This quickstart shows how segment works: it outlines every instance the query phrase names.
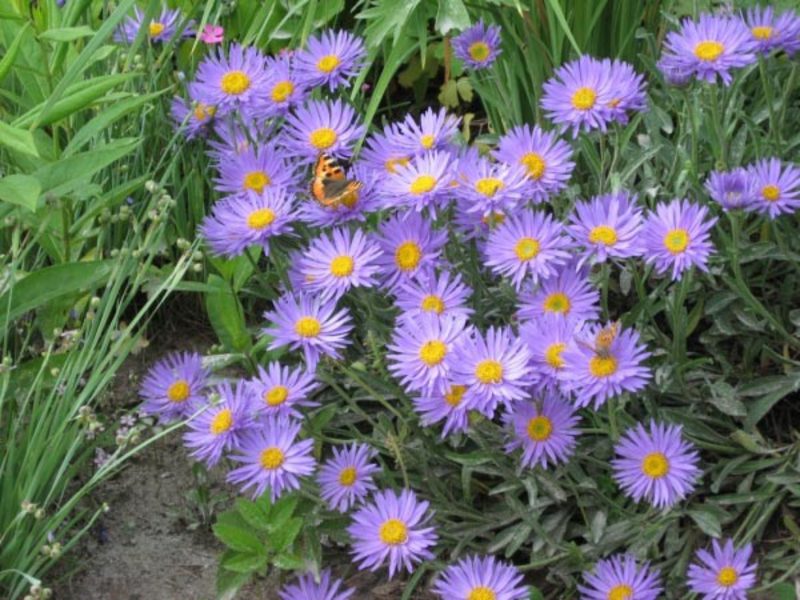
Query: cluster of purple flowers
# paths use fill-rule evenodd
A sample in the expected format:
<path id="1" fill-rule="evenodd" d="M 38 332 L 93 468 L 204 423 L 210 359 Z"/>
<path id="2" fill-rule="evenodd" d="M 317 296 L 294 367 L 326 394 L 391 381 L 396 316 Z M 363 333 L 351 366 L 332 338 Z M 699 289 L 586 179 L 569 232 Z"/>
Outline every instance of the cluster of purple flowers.
<path id="1" fill-rule="evenodd" d="M 800 168 L 793 164 L 785 164 L 778 158 L 762 159 L 754 164 L 724 172 L 712 172 L 706 183 L 706 188 L 711 198 L 717 202 L 727 211 L 738 209 L 762 214 L 773 220 L 782 214 L 794 214 L 800 207 Z"/>

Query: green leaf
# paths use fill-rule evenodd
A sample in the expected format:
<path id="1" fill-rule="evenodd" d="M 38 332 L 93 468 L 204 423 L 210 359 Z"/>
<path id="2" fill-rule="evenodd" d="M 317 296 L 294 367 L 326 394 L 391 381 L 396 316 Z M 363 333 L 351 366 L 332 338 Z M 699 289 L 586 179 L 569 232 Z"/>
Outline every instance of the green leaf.
<path id="1" fill-rule="evenodd" d="M 37 203 L 41 193 L 41 187 L 38 180 L 34 177 L 28 175 L 14 174 L 0 179 L 0 200 L 21 206 L 31 211 L 35 211 L 37 207 Z"/>
<path id="2" fill-rule="evenodd" d="M 246 327 L 243 306 L 229 284 L 217 275 L 211 274 L 208 278 L 208 285 L 214 289 L 205 295 L 206 309 L 212 326 L 221 342 L 228 351 L 245 352 L 251 348 L 251 339 Z"/>
<path id="3" fill-rule="evenodd" d="M 0 144 L 12 150 L 38 158 L 39 154 L 35 144 L 32 132 L 27 130 L 18 128 L 1 121 L 0 122 Z"/>
<path id="4" fill-rule="evenodd" d="M 215 536 L 230 548 L 240 552 L 266 555 L 266 548 L 256 535 L 245 529 L 231 525 L 218 522 L 212 527 Z"/>
<path id="5" fill-rule="evenodd" d="M 261 571 L 267 566 L 268 558 L 266 554 L 257 554 L 232 552 L 221 558 L 220 564 L 225 569 L 239 573 L 252 573 Z"/>
<path id="6" fill-rule="evenodd" d="M 454 29 L 460 31 L 470 26 L 470 18 L 467 9 L 462 0 L 439 0 L 435 24 L 436 30 L 443 35 Z"/>
<path id="7" fill-rule="evenodd" d="M 456 80 L 456 86 L 459 96 L 466 102 L 471 102 L 473 97 L 473 89 L 469 77 L 462 77 Z"/>
<path id="8" fill-rule="evenodd" d="M 87 292 L 105 283 L 111 275 L 115 261 L 96 261 L 69 263 L 47 267 L 31 273 L 15 283 L 4 294 L 0 295 L 0 331 L 5 335 L 8 323 L 26 312 L 37 308 L 56 298 L 81 291 Z"/>
<path id="9" fill-rule="evenodd" d="M 21 45 L 23 38 L 26 33 L 29 24 L 27 21 L 22 28 L 18 32 L 14 39 L 7 49 L 2 59 L 0 59 L 0 80 L 1 82 L 11 68 L 15 61 Z"/>
<path id="10" fill-rule="evenodd" d="M 747 407 L 747 416 L 745 420 L 745 428 L 752 428 L 768 413 L 775 404 L 790 394 L 800 389 L 800 372 L 786 376 L 773 376 L 758 378 L 740 387 L 738 391 L 741 396 L 750 397 L 756 397 L 756 400 L 744 403 Z"/>
<path id="11" fill-rule="evenodd" d="M 239 573 L 222 568 L 218 568 L 217 572 L 216 587 L 217 592 L 216 596 L 217 600 L 233 600 L 241 587 L 251 579 L 253 573 Z"/>
<path id="12" fill-rule="evenodd" d="M 772 587 L 772 592 L 774 595 L 775 600 L 797 600 L 797 596 L 794 584 L 787 582 L 782 582 Z"/>
<path id="13" fill-rule="evenodd" d="M 710 510 L 704 508 L 700 509 L 689 510 L 688 513 L 691 518 L 705 534 L 718 539 L 722 533 L 721 525 L 719 519 L 715 513 Z"/>
<path id="14" fill-rule="evenodd" d="M 257 503 L 247 499 L 241 498 L 236 500 L 236 509 L 242 517 L 250 526 L 263 531 L 267 531 L 270 526 L 270 514 L 269 507 L 262 506 Z M 266 494 L 263 498 L 267 498 Z"/>
<path id="15" fill-rule="evenodd" d="M 294 571 L 302 569 L 307 566 L 307 564 L 303 557 L 296 554 L 280 554 L 272 560 L 273 564 L 280 569 L 285 570 L 290 570 Z"/>
<path id="16" fill-rule="evenodd" d="M 453 79 L 451 79 L 441 85 L 440 92 L 437 98 L 440 104 L 448 107 L 455 108 L 459 105 L 457 82 Z"/>
<path id="17" fill-rule="evenodd" d="M 271 530 L 281 529 L 284 525 L 294 513 L 299 499 L 293 495 L 288 496 L 285 496 L 276 503 L 271 510 L 270 520 Z"/>
<path id="18" fill-rule="evenodd" d="M 94 35 L 96 32 L 87 26 L 79 26 L 77 27 L 73 27 L 57 28 L 48 30 L 39 35 L 39 39 L 61 42 L 71 41 L 85 37 L 89 37 Z"/>
<path id="19" fill-rule="evenodd" d="M 293 517 L 286 522 L 281 528 L 275 530 L 273 534 L 268 538 L 267 542 L 270 548 L 277 553 L 280 553 L 291 545 L 297 537 L 301 530 L 303 525 L 303 520 L 299 518 Z"/>

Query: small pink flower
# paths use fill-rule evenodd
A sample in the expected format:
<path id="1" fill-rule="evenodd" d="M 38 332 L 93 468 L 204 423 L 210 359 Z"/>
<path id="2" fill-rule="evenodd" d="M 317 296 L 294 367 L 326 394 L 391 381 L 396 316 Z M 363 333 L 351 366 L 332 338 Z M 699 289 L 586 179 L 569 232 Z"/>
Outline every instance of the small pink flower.
<path id="1" fill-rule="evenodd" d="M 224 32 L 223 27 L 215 25 L 207 24 L 199 35 L 201 41 L 207 44 L 217 44 L 223 42 Z"/>

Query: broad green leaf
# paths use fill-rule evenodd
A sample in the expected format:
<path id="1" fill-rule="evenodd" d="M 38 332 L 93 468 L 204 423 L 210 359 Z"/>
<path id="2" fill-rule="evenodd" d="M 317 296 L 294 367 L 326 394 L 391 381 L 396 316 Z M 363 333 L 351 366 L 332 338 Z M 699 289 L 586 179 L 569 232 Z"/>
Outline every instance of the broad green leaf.
<path id="1" fill-rule="evenodd" d="M 443 35 L 454 29 L 460 31 L 470 26 L 470 18 L 466 7 L 463 0 L 439 0 L 435 24 L 436 30 Z"/>
<path id="2" fill-rule="evenodd" d="M 28 311 L 33 310 L 58 297 L 82 291 L 87 292 L 105 283 L 112 272 L 115 260 L 68 263 L 47 267 L 31 273 L 15 283 L 10 289 L 0 296 L 0 329 L 5 335 L 8 323 Z"/>
<path id="3" fill-rule="evenodd" d="M 239 552 L 262 555 L 266 554 L 266 549 L 264 545 L 257 536 L 248 530 L 223 523 L 217 522 L 212 528 L 216 537 L 230 548 Z"/>
<path id="4" fill-rule="evenodd" d="M 80 26 L 76 27 L 57 28 L 48 30 L 39 35 L 40 39 L 61 42 L 65 42 L 91 36 L 95 34 L 94 30 L 87 26 Z"/>
<path id="5" fill-rule="evenodd" d="M 217 568 L 216 591 L 216 596 L 217 600 L 232 600 L 236 597 L 237 593 L 242 586 L 249 581 L 252 576 L 252 573 L 239 573 L 221 568 Z"/>
<path id="6" fill-rule="evenodd" d="M 293 495 L 288 496 L 285 496 L 276 503 L 273 507 L 270 514 L 270 525 L 272 529 L 281 529 L 293 514 L 296 508 L 299 499 Z"/>
<path id="7" fill-rule="evenodd" d="M 722 530 L 719 518 L 712 511 L 705 509 L 694 509 L 687 512 L 692 519 L 704 533 L 712 537 L 717 538 L 721 536 Z"/>
<path id="8" fill-rule="evenodd" d="M 259 554 L 234 552 L 221 559 L 221 566 L 225 569 L 239 573 L 251 573 L 263 570 L 267 566 L 268 558 L 266 554 Z"/>
<path id="9" fill-rule="evenodd" d="M 246 327 L 244 316 L 244 310 L 239 299 L 227 282 L 217 275 L 211 274 L 208 279 L 208 283 L 215 291 L 208 292 L 205 297 L 206 309 L 213 328 L 221 341 L 228 351 L 245 352 L 251 348 L 251 339 Z"/>
<path id="10" fill-rule="evenodd" d="M 270 514 L 268 507 L 260 505 L 259 503 L 243 498 L 236 499 L 236 509 L 242 517 L 250 526 L 263 531 L 267 531 L 270 526 Z"/>
<path id="11" fill-rule="evenodd" d="M 19 174 L 15 174 L 0 178 L 0 200 L 21 206 L 31 211 L 35 211 L 37 207 L 37 202 L 41 192 L 41 186 L 38 180 L 34 177 L 27 175 Z"/>
<path id="12" fill-rule="evenodd" d="M 272 560 L 273 564 L 278 568 L 284 570 L 289 570 L 294 571 L 302 569 L 307 566 L 307 562 L 301 555 L 284 553 L 279 555 Z"/>
<path id="13" fill-rule="evenodd" d="M 796 591 L 795 585 L 788 582 L 781 582 L 773 587 L 771 592 L 774 596 L 775 600 L 797 600 L 798 597 Z"/>
<path id="14" fill-rule="evenodd" d="M 286 548 L 290 547 L 302 529 L 303 524 L 303 520 L 299 518 L 293 517 L 286 522 L 283 526 L 272 533 L 267 540 L 270 548 L 277 553 L 283 552 Z"/>
<path id="15" fill-rule="evenodd" d="M 20 152 L 35 157 L 39 156 L 34 140 L 32 132 L 27 130 L 16 127 L 0 121 L 0 144 L 14 151 Z"/>

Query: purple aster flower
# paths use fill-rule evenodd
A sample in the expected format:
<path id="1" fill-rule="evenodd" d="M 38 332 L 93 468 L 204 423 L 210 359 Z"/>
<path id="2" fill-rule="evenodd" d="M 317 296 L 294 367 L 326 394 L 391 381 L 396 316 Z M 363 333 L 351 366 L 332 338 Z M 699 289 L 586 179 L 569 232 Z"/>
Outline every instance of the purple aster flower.
<path id="1" fill-rule="evenodd" d="M 731 171 L 725 172 L 714 171 L 709 176 L 706 182 L 705 187 L 711 198 L 721 205 L 725 211 L 729 211 L 749 206 L 754 200 L 755 192 L 753 179 L 745 168 L 736 168 Z"/>
<path id="2" fill-rule="evenodd" d="M 527 387 L 535 381 L 528 365 L 531 357 L 527 346 L 507 328 L 490 327 L 484 336 L 475 330 L 464 334 L 459 343 L 447 358 L 451 380 L 467 386 L 464 401 L 469 409 L 475 409 L 490 418 L 493 416 L 498 403 L 508 404 L 514 401 L 529 397 Z"/>
<path id="3" fill-rule="evenodd" d="M 419 501 L 413 491 L 404 489 L 399 495 L 391 489 L 375 493 L 372 503 L 362 507 L 354 514 L 348 531 L 352 539 L 352 554 L 361 569 L 377 570 L 388 558 L 390 578 L 404 567 L 410 573 L 415 562 L 434 559 L 434 554 L 428 549 L 436 544 L 438 537 L 434 528 L 427 525 L 432 515 L 428 510 L 430 504 L 426 501 Z"/>
<path id="4" fill-rule="evenodd" d="M 381 470 L 379 466 L 372 462 L 377 453 L 366 444 L 358 444 L 354 442 L 350 446 L 333 447 L 333 457 L 326 461 L 321 467 L 317 477 L 321 490 L 321 496 L 332 510 L 344 513 L 357 504 L 364 500 L 368 495 L 377 489 L 373 481 L 373 475 Z"/>
<path id="5" fill-rule="evenodd" d="M 791 55 L 800 50 L 800 18 L 794 11 L 788 10 L 776 15 L 773 6 L 761 7 L 757 6 L 749 9 L 743 16 L 745 23 L 749 29 L 756 51 L 766 55 L 775 50 L 782 50 Z"/>
<path id="6" fill-rule="evenodd" d="M 483 239 L 506 220 L 506 213 L 501 210 L 495 210 L 483 216 L 479 213 L 466 210 L 466 206 L 457 203 L 455 206 L 455 215 L 453 221 L 456 230 L 463 236 L 464 240 L 479 239 L 478 243 L 480 249 L 484 244 Z"/>
<path id="7" fill-rule="evenodd" d="M 500 138 L 494 156 L 498 160 L 510 165 L 524 167 L 528 182 L 525 192 L 536 202 L 541 202 L 565 189 L 575 166 L 572 160 L 572 148 L 552 132 L 546 132 L 537 126 L 522 125 L 514 128 Z"/>
<path id="8" fill-rule="evenodd" d="M 496 25 L 485 25 L 480 19 L 476 24 L 462 32 L 452 40 L 452 46 L 456 57 L 469 67 L 476 70 L 488 68 L 496 59 L 501 52 L 500 43 L 500 27 Z"/>
<path id="9" fill-rule="evenodd" d="M 664 54 L 657 62 L 656 66 L 659 71 L 668 85 L 677 86 L 684 86 L 688 84 L 692 76 L 692 72 L 687 70 L 684 66 L 682 61 L 675 55 Z"/>
<path id="10" fill-rule="evenodd" d="M 264 329 L 262 333 L 273 338 L 269 346 L 270 351 L 288 344 L 291 350 L 302 349 L 309 373 L 314 371 L 321 355 L 326 355 L 340 359 L 340 350 L 348 345 L 348 339 L 353 327 L 348 311 L 344 309 L 337 311 L 335 301 L 307 295 L 285 294 L 274 303 L 273 311 L 266 312 L 264 316 L 276 328 Z"/>
<path id="11" fill-rule="evenodd" d="M 443 203 L 451 194 L 451 183 L 453 178 L 451 156 L 445 152 L 434 151 L 417 155 L 406 165 L 398 165 L 396 175 L 386 178 L 382 187 L 385 198 L 384 203 L 387 207 L 408 207 L 418 212 L 429 207 L 434 215 L 436 207 L 441 207 Z"/>
<path id="12" fill-rule="evenodd" d="M 204 390 L 210 373 L 202 365 L 201 356 L 196 353 L 172 353 L 155 363 L 144 378 L 141 385 L 140 394 L 144 400 L 141 410 L 149 415 L 158 415 L 159 421 L 167 423 L 190 415 L 205 401 Z"/>
<path id="13" fill-rule="evenodd" d="M 629 122 L 629 112 L 640 112 L 645 110 L 647 105 L 646 86 L 643 75 L 637 73 L 630 64 L 618 60 L 610 61 L 606 58 L 603 62 L 608 70 L 608 76 L 611 81 L 611 99 L 608 103 L 609 119 L 614 120 L 624 125 Z"/>
<path id="14" fill-rule="evenodd" d="M 613 112 L 611 106 L 616 97 L 615 82 L 610 75 L 610 63 L 604 63 L 589 56 L 583 56 L 576 60 L 568 63 L 558 68 L 552 78 L 544 83 L 541 104 L 553 122 L 567 128 L 571 127 L 576 138 L 581 128 L 586 131 L 597 129 L 605 132 Z"/>
<path id="15" fill-rule="evenodd" d="M 520 319 L 537 319 L 544 316 L 553 316 L 571 320 L 577 323 L 598 318 L 600 296 L 599 292 L 590 282 L 584 269 L 576 269 L 572 261 L 559 269 L 556 274 L 544 280 L 532 291 L 526 291 L 521 294 L 518 315 Z"/>
<path id="16" fill-rule="evenodd" d="M 397 290 L 395 305 L 402 311 L 401 318 L 416 321 L 423 315 L 428 314 L 434 315 L 439 317 L 448 316 L 467 318 L 472 314 L 473 310 L 465 305 L 472 292 L 470 288 L 462 282 L 461 275 L 457 273 L 454 275 L 446 271 L 437 275 L 432 273 L 420 276 L 416 279 L 402 285 Z"/>
<path id="17" fill-rule="evenodd" d="M 428 427 L 444 420 L 442 439 L 451 433 L 465 432 L 469 425 L 467 405 L 463 402 L 467 388 L 463 385 L 448 383 L 439 388 L 421 396 L 413 398 L 414 409 L 420 417 L 422 425 Z"/>
<path id="18" fill-rule="evenodd" d="M 187 86 L 189 100 L 178 97 L 173 98 L 171 106 L 171 115 L 177 127 L 184 127 L 185 134 L 188 140 L 201 135 L 205 136 L 214 120 L 216 109 L 213 105 L 204 102 L 197 90 L 197 85 L 193 83 Z"/>
<path id="19" fill-rule="evenodd" d="M 240 118 L 234 118 L 234 114 L 230 114 L 223 118 L 214 119 L 214 134 L 218 139 L 210 138 L 208 143 L 210 147 L 207 154 L 216 164 L 217 168 L 231 160 L 247 152 L 255 152 L 260 142 L 264 142 L 264 132 L 257 122 L 251 120 L 243 124 Z"/>
<path id="20" fill-rule="evenodd" d="M 409 164 L 411 157 L 411 151 L 403 148 L 400 140 L 401 134 L 399 124 L 390 123 L 384 127 L 382 131 L 374 133 L 367 137 L 364 147 L 360 153 L 359 158 L 365 166 L 381 175 L 388 177 L 398 174 L 399 168 Z"/>
<path id="21" fill-rule="evenodd" d="M 478 213 L 485 217 L 496 210 L 510 214 L 520 202 L 528 187 L 528 178 L 524 168 L 518 164 L 513 166 L 503 163 L 496 163 L 485 157 L 466 157 L 459 162 L 459 172 L 458 185 L 451 190 L 455 194 L 466 211 Z"/>
<path id="22" fill-rule="evenodd" d="M 439 112 L 435 113 L 431 107 L 420 116 L 418 123 L 410 114 L 400 123 L 396 142 L 399 150 L 407 152 L 411 156 L 438 149 L 447 150 L 451 148 L 454 140 L 458 133 L 460 118 L 447 114 L 446 109 L 442 108 Z"/>
<path id="23" fill-rule="evenodd" d="M 442 249 L 447 240 L 447 231 L 433 231 L 429 221 L 425 219 L 418 213 L 413 212 L 402 215 L 396 215 L 381 224 L 376 240 L 383 253 L 378 262 L 382 269 L 383 281 L 388 287 L 393 288 L 414 279 L 419 273 L 426 272 L 437 266 Z"/>
<path id="24" fill-rule="evenodd" d="M 766 215 L 773 220 L 781 214 L 792 214 L 800 207 L 800 168 L 792 164 L 783 165 L 778 157 L 762 160 L 748 167 L 747 171 L 753 186 L 753 194 L 749 209 Z"/>
<path id="25" fill-rule="evenodd" d="M 556 315 L 543 315 L 520 325 L 519 336 L 527 346 L 531 354 L 531 366 L 543 379 L 542 383 L 548 384 L 550 388 L 558 387 L 559 374 L 565 364 L 562 355 L 567 346 L 572 343 L 576 327 L 576 321 L 568 318 L 562 318 Z"/>
<path id="26" fill-rule="evenodd" d="M 362 162 L 353 165 L 349 172 L 348 177 L 361 183 L 361 187 L 345 196 L 337 206 L 331 207 L 324 206 L 317 202 L 303 202 L 300 208 L 301 219 L 310 225 L 317 227 L 326 227 L 341 224 L 352 221 L 364 221 L 369 213 L 377 211 L 382 207 L 383 201 L 380 191 L 381 185 L 379 174 L 367 167 Z"/>
<path id="27" fill-rule="evenodd" d="M 511 431 L 511 437 L 505 449 L 508 454 L 519 448 L 522 449 L 521 463 L 523 467 L 533 468 L 539 466 L 545 469 L 549 466 L 567 462 L 574 451 L 579 431 L 577 425 L 580 419 L 573 406 L 564 400 L 556 392 L 548 391 L 540 398 L 513 403 L 504 416 L 505 425 Z"/>
<path id="28" fill-rule="evenodd" d="M 238 44 L 231 44 L 227 57 L 220 53 L 208 56 L 199 64 L 196 76 L 198 93 L 207 99 L 208 103 L 217 107 L 218 116 L 226 115 L 237 109 L 247 109 L 269 93 L 264 55 L 254 48 L 250 47 L 246 48 Z"/>
<path id="29" fill-rule="evenodd" d="M 583 407 L 593 403 L 596 410 L 610 398 L 615 397 L 624 392 L 636 392 L 644 389 L 652 376 L 651 370 L 642 362 L 651 355 L 640 342 L 639 333 L 633 329 L 623 330 L 616 322 L 604 327 L 600 325 L 588 326 L 582 331 L 576 333 L 574 341 L 564 350 L 561 356 L 565 366 L 559 371 L 562 390 L 574 392 L 576 406 Z"/>
<path id="30" fill-rule="evenodd" d="M 244 434 L 252 427 L 253 423 L 250 413 L 252 408 L 250 393 L 245 382 L 239 381 L 233 388 L 228 382 L 223 382 L 216 387 L 220 398 L 218 403 L 210 405 L 188 422 L 188 430 L 183 436 L 185 445 L 192 450 L 191 456 L 211 467 L 215 466 L 225 452 L 238 448 Z"/>
<path id="31" fill-rule="evenodd" d="M 723 546 L 718 540 L 712 540 L 712 552 L 702 549 L 697 551 L 696 556 L 697 561 L 689 566 L 687 577 L 689 588 L 704 600 L 746 600 L 748 590 L 756 584 L 756 576 L 757 562 L 751 562 L 752 547 L 749 543 L 739 550 L 735 549 L 732 539 L 726 539 Z"/>
<path id="32" fill-rule="evenodd" d="M 651 420 L 649 433 L 640 422 L 625 433 L 615 447 L 617 457 L 611 461 L 615 478 L 626 494 L 637 502 L 643 499 L 658 508 L 670 508 L 694 490 L 696 480 L 701 473 L 697 465 L 700 456 L 694 446 L 683 439 L 681 425 L 659 424 Z"/>
<path id="33" fill-rule="evenodd" d="M 447 567 L 437 578 L 433 584 L 432 591 L 444 600 L 525 600 L 529 598 L 529 588 L 524 584 L 522 574 L 511 564 L 498 560 L 492 556 L 468 556 Z"/>
<path id="34" fill-rule="evenodd" d="M 640 566 L 632 555 L 618 555 L 599 561 L 595 566 L 593 572 L 586 572 L 582 575 L 587 585 L 578 586 L 582 600 L 658 600 L 664 587 L 660 584 L 660 574 L 658 570 L 651 568 L 647 561 Z"/>
<path id="35" fill-rule="evenodd" d="M 344 584 L 341 579 L 332 577 L 330 570 L 326 568 L 320 575 L 319 584 L 315 581 L 313 575 L 309 574 L 298 577 L 295 581 L 284 586 L 279 593 L 280 600 L 349 600 L 356 591 L 350 588 L 343 588 Z"/>
<path id="36" fill-rule="evenodd" d="M 576 204 L 570 217 L 569 232 L 575 242 L 585 249 L 578 262 L 578 267 L 589 261 L 601 263 L 611 258 L 623 259 L 639 256 L 641 252 L 639 237 L 642 225 L 642 214 L 635 202 L 635 198 L 625 191 L 597 196 L 585 202 L 580 202 Z"/>
<path id="37" fill-rule="evenodd" d="M 266 190 L 281 187 L 292 191 L 298 184 L 298 179 L 293 167 L 289 166 L 276 154 L 264 148 L 259 149 L 249 148 L 234 156 L 229 154 L 218 161 L 219 177 L 214 179 L 215 188 L 218 192 L 235 196 L 246 197 L 251 191 L 260 194 Z"/>
<path id="38" fill-rule="evenodd" d="M 312 161 L 323 153 L 339 158 L 347 158 L 351 156 L 354 144 L 364 133 L 365 128 L 357 122 L 356 115 L 352 107 L 340 100 L 332 101 L 311 100 L 302 107 L 297 108 L 287 116 L 282 142 L 289 155 Z"/>
<path id="39" fill-rule="evenodd" d="M 449 366 L 447 359 L 457 345 L 466 325 L 463 317 L 442 317 L 426 314 L 414 320 L 401 320 L 395 329 L 391 343 L 387 347 L 388 351 L 387 358 L 390 362 L 388 369 L 404 386 L 407 390 L 429 392 L 444 388 L 448 380 Z"/>
<path id="40" fill-rule="evenodd" d="M 348 32 L 339 30 L 325 30 L 318 36 L 314 36 L 308 39 L 306 48 L 295 53 L 295 60 L 298 77 L 309 87 L 327 85 L 331 91 L 347 84 L 348 80 L 356 76 L 361 69 L 367 54 L 362 39 Z"/>
<path id="41" fill-rule="evenodd" d="M 490 233 L 485 249 L 485 264 L 497 275 L 508 277 L 516 289 L 520 290 L 525 280 L 529 275 L 534 284 L 555 274 L 558 268 L 564 265 L 570 257 L 569 250 L 571 246 L 570 240 L 564 234 L 563 226 L 546 213 L 524 210 L 507 219 Z"/>
<path id="42" fill-rule="evenodd" d="M 755 61 L 754 46 L 750 32 L 741 19 L 707 14 L 701 15 L 698 21 L 684 19 L 681 24 L 681 30 L 668 33 L 665 40 L 663 60 L 668 69 L 712 83 L 719 77 L 726 86 L 732 82 L 731 69 L 743 67 Z"/>
<path id="43" fill-rule="evenodd" d="M 147 22 L 145 13 L 136 7 L 133 15 L 126 18 L 114 35 L 115 42 L 132 44 L 142 28 L 146 28 L 145 38 L 153 42 L 165 42 L 171 39 L 177 32 L 182 19 L 181 11 L 175 10 L 163 9 L 159 16 Z M 183 31 L 181 35 L 190 35 L 189 31 Z"/>
<path id="44" fill-rule="evenodd" d="M 332 231 L 330 235 L 323 234 L 311 242 L 310 246 L 301 259 L 301 269 L 308 283 L 305 290 L 313 294 L 319 294 L 323 298 L 338 299 L 352 287 L 373 287 L 376 283 L 375 275 L 379 269 L 376 260 L 382 251 L 359 229 L 352 233 L 348 229 L 340 228 Z"/>
<path id="45" fill-rule="evenodd" d="M 717 221 L 717 217 L 709 217 L 707 208 L 684 200 L 674 200 L 668 203 L 660 203 L 647 217 L 642 232 L 642 240 L 645 262 L 654 264 L 657 273 L 663 273 L 671 269 L 673 280 L 678 280 L 684 271 L 693 266 L 708 272 L 707 261 L 714 248 L 709 232 Z"/>
<path id="46" fill-rule="evenodd" d="M 257 414 L 262 414 L 268 417 L 287 416 L 302 418 L 302 414 L 296 408 L 317 406 L 320 404 L 309 399 L 309 395 L 318 387 L 312 375 L 300 367 L 293 369 L 287 366 L 282 366 L 277 362 L 270 362 L 266 368 L 258 366 L 257 374 L 248 382 L 250 392 L 255 399 L 252 407 Z"/>
<path id="47" fill-rule="evenodd" d="M 263 248 L 265 255 L 269 255 L 269 240 L 274 237 L 291 231 L 290 223 L 297 218 L 289 198 L 283 188 L 268 188 L 262 193 L 249 192 L 246 197 L 232 196 L 214 204 L 211 214 L 204 219 L 200 227 L 200 233 L 205 238 L 214 254 L 229 257 L 240 256 L 249 246 L 258 244 Z"/>
<path id="48" fill-rule="evenodd" d="M 284 116 L 290 109 L 303 103 L 308 95 L 307 87 L 300 77 L 290 55 L 283 55 L 275 57 L 267 57 L 265 65 L 267 76 L 265 87 L 267 92 L 260 100 L 259 109 L 264 117 Z"/>
<path id="49" fill-rule="evenodd" d="M 297 437 L 301 427 L 301 423 L 282 417 L 278 418 L 268 417 L 259 428 L 248 431 L 243 437 L 239 446 L 238 453 L 231 456 L 232 460 L 244 465 L 229 472 L 225 481 L 239 486 L 243 493 L 254 487 L 252 498 L 259 498 L 269 487 L 270 497 L 273 502 L 282 495 L 284 491 L 300 489 L 300 478 L 311 474 L 316 466 L 313 457 L 313 439 L 298 440 Z"/>

